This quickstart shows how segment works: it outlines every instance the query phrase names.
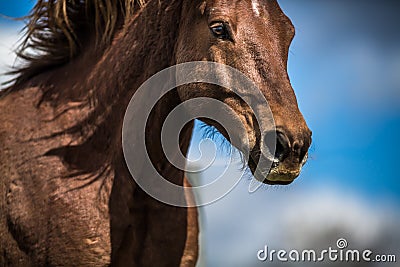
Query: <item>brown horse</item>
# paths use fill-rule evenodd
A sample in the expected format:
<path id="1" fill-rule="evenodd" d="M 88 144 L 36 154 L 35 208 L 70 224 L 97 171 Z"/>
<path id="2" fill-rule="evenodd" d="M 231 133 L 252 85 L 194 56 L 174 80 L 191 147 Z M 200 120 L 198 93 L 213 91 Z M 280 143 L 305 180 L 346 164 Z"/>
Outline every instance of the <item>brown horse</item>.
<path id="1" fill-rule="evenodd" d="M 121 132 L 124 113 L 130 99 L 140 85 L 152 75 L 169 66 L 188 61 L 213 61 L 234 67 L 249 77 L 260 89 L 270 105 L 278 131 L 275 156 L 278 161 L 264 182 L 271 184 L 288 184 L 296 178 L 307 157 L 307 151 L 311 141 L 311 134 L 297 106 L 297 102 L 286 71 L 289 46 L 294 35 L 294 27 L 274 0 L 196 0 L 192 1 L 172 0 L 103 0 L 95 1 L 39 0 L 32 12 L 27 27 L 27 37 L 18 54 L 28 63 L 16 71 L 18 75 L 12 86 L 2 92 L 0 100 L 0 265 L 24 266 L 39 265 L 62 265 L 193 266 L 197 258 L 197 217 L 195 209 L 170 206 L 157 201 L 145 193 L 133 180 L 124 161 L 121 142 Z M 251 156 L 248 166 L 255 171 L 262 139 L 267 133 L 260 132 L 251 109 L 242 103 L 241 99 L 221 88 L 199 84 L 191 84 L 170 92 L 157 104 L 149 118 L 146 132 L 147 148 L 156 169 L 167 179 L 178 185 L 185 183 L 184 172 L 171 165 L 162 152 L 160 137 L 162 124 L 169 112 L 181 102 L 199 96 L 213 97 L 229 105 L 240 116 L 246 132 L 250 141 Z M 180 134 L 180 149 L 186 155 L 191 137 L 193 123 L 188 123 Z M 221 127 L 212 121 L 205 121 L 214 126 Z"/>

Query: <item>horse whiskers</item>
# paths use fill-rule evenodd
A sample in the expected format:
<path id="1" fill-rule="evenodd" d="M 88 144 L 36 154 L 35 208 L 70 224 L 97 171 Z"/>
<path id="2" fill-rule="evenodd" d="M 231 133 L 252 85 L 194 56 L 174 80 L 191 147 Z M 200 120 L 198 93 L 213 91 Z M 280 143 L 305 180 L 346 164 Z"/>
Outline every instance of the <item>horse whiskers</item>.
<path id="1" fill-rule="evenodd" d="M 217 147 L 228 154 L 232 154 L 232 146 L 228 140 L 213 126 L 211 126 L 205 123 L 200 123 L 200 128 L 203 132 L 202 137 L 203 139 L 207 139 L 207 138 L 213 141 L 219 145 Z"/>

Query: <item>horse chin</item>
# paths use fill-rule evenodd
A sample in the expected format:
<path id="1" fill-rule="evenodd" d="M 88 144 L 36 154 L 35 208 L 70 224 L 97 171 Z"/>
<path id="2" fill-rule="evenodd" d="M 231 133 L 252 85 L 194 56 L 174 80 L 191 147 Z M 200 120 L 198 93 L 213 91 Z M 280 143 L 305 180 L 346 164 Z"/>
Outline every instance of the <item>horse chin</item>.
<path id="1" fill-rule="evenodd" d="M 256 179 L 257 180 L 265 184 L 272 185 L 288 185 L 292 183 L 299 175 L 301 171 L 301 165 L 298 169 L 294 170 L 288 170 L 282 167 L 282 165 L 277 164 L 279 165 L 274 166 L 269 170 L 267 174 L 256 171 L 257 167 L 257 166 L 253 159 L 251 158 L 250 157 L 248 164 L 249 167 L 253 175 Z"/>
<path id="2" fill-rule="evenodd" d="M 298 177 L 300 173 L 300 169 L 295 171 L 291 171 L 279 170 L 279 167 L 275 167 L 277 168 L 272 168 L 267 176 L 263 181 L 263 183 L 268 184 L 286 185 L 290 184 Z"/>

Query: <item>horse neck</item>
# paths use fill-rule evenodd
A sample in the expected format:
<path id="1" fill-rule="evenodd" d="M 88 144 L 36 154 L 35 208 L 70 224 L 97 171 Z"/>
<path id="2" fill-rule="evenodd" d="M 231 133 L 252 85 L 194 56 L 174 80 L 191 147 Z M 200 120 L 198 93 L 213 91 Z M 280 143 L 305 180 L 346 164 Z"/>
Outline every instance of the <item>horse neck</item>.
<path id="1" fill-rule="evenodd" d="M 178 26 L 181 9 L 181 1 L 161 1 L 151 0 L 137 13 L 130 22 L 117 33 L 111 45 L 104 53 L 85 76 L 84 82 L 78 77 L 73 87 L 74 91 L 68 91 L 69 84 L 57 98 L 70 100 L 75 98 L 84 99 L 91 108 L 89 114 L 79 121 L 89 134 L 84 140 L 83 148 L 92 147 L 101 147 L 107 155 L 120 157 L 122 149 L 121 144 L 121 131 L 124 114 L 130 99 L 140 85 L 151 76 L 161 70 L 175 64 L 175 45 L 178 34 Z M 170 173 L 172 168 L 163 154 L 161 145 L 159 141 L 163 120 L 173 107 L 179 103 L 179 98 L 176 92 L 172 92 L 169 96 L 163 99 L 161 104 L 157 105 L 155 111 L 149 118 L 148 125 L 151 125 L 151 130 L 146 132 L 146 137 L 156 141 L 149 143 L 148 149 L 153 161 L 159 170 Z M 182 132 L 180 143 L 182 152 L 186 153 L 190 140 L 192 127 L 190 123 Z M 93 52 L 89 50 L 87 54 L 83 54 L 81 64 L 85 64 L 84 59 L 89 59 Z M 73 69 L 74 65 L 70 64 L 68 68 Z M 79 126 L 79 135 L 83 130 Z M 115 160 L 115 158 L 108 158 L 108 160 Z M 59 86 L 63 86 L 61 80 Z"/>

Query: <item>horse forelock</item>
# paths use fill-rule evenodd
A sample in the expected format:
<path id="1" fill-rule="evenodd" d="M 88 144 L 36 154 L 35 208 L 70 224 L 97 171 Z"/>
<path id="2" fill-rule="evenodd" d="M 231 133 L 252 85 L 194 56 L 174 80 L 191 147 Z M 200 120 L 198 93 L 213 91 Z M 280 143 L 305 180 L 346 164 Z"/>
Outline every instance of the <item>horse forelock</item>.
<path id="1" fill-rule="evenodd" d="M 23 40 L 16 52 L 18 57 L 25 63 L 9 73 L 17 76 L 14 80 L 15 84 L 19 84 L 25 81 L 49 67 L 63 64 L 80 54 L 82 39 L 86 38 L 95 30 L 95 42 L 96 47 L 103 47 L 110 44 L 119 22 L 128 20 L 134 13 L 145 5 L 148 0 L 98 0 L 94 1 L 86 0 L 38 0 L 28 16 L 25 17 L 26 21 L 25 30 Z"/>

